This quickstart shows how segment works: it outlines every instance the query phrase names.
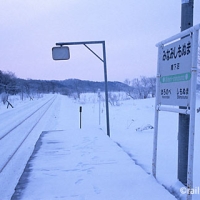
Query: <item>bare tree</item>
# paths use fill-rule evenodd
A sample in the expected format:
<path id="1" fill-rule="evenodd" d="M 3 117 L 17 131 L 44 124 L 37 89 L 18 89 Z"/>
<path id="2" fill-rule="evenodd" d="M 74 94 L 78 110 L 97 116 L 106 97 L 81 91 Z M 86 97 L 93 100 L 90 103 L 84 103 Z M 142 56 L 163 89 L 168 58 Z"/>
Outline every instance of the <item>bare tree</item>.
<path id="1" fill-rule="evenodd" d="M 134 89 L 131 84 L 131 81 L 129 79 L 125 79 L 124 84 L 129 85 L 127 86 L 132 86 L 130 87 L 128 87 L 127 92 L 126 90 L 126 95 L 131 98 L 134 99 L 136 98 L 135 94 Z"/>
<path id="2" fill-rule="evenodd" d="M 116 93 L 111 93 L 110 91 L 108 95 L 109 99 L 109 103 L 113 106 L 119 106 L 119 95 L 118 97 Z"/>
<path id="3" fill-rule="evenodd" d="M 127 79 L 123 82 L 127 84 L 127 85 L 129 84 L 131 86 L 129 90 L 127 92 L 127 96 L 128 96 L 134 99 L 139 98 L 147 98 L 151 95 L 153 97 L 155 97 L 156 89 L 156 79 L 157 78 L 153 77 L 148 78 L 150 77 L 141 76 L 140 79 L 136 78 L 131 81 L 133 82 L 131 82 Z"/>
<path id="4" fill-rule="evenodd" d="M 140 79 L 136 78 L 134 80 L 133 78 L 132 85 L 133 89 L 134 88 L 138 98 L 143 98 L 142 86 L 141 83 Z"/>
<path id="5" fill-rule="evenodd" d="M 1 90 L 0 90 L 1 92 L 10 93 L 16 94 L 16 77 L 14 73 L 10 72 L 5 72 L 7 73 L 0 71 L 0 82 Z"/>
<path id="6" fill-rule="evenodd" d="M 77 98 L 80 99 L 81 90 L 80 89 L 80 84 L 81 84 L 79 80 L 77 79 L 74 80 L 75 91 L 77 94 Z"/>
<path id="7" fill-rule="evenodd" d="M 131 85 L 131 81 L 129 79 L 125 79 L 124 84 L 128 85 L 129 87 Z"/>
<path id="8" fill-rule="evenodd" d="M 142 91 L 143 97 L 145 100 L 148 96 L 150 92 L 150 89 L 149 78 L 148 78 L 144 76 L 143 77 L 142 75 L 141 79 L 140 83 L 141 81 Z"/>
<path id="9" fill-rule="evenodd" d="M 152 97 L 155 97 L 156 93 L 156 77 L 150 77 L 149 80 L 150 90 L 150 94 L 151 92 Z"/>

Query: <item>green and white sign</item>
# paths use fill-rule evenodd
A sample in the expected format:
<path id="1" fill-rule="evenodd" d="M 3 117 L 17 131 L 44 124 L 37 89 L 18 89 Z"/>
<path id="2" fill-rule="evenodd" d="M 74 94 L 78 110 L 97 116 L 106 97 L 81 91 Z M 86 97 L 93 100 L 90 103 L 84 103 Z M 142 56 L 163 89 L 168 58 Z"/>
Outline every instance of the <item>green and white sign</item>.
<path id="1" fill-rule="evenodd" d="M 192 54 L 192 38 L 193 37 L 189 36 L 168 45 L 162 47 L 159 56 L 159 70 L 160 78 L 158 96 L 159 94 L 159 103 L 165 105 L 166 105 L 189 106 L 190 102 L 191 84 L 191 76 Z"/>
<path id="2" fill-rule="evenodd" d="M 160 82 L 163 83 L 167 83 L 178 82 L 189 81 L 191 78 L 191 73 L 185 73 L 181 74 L 172 75 L 168 76 L 164 76 L 160 78 Z"/>

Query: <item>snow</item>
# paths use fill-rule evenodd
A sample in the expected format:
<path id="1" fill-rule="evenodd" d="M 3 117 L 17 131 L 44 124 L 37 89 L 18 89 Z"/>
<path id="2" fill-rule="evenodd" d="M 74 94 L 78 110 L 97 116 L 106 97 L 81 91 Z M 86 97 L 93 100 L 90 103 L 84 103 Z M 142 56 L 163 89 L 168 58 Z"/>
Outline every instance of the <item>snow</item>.
<path id="1" fill-rule="evenodd" d="M 160 112 L 158 142 L 158 150 L 157 181 L 152 177 L 151 170 L 153 147 L 153 129 L 150 127 L 154 125 L 154 107 L 155 99 L 152 98 L 143 100 L 125 100 L 124 94 L 119 94 L 121 99 L 117 106 L 110 106 L 110 111 L 111 139 L 106 134 L 105 104 L 101 101 L 101 123 L 99 126 L 99 113 L 98 94 L 83 94 L 80 101 L 71 99 L 65 96 L 58 95 L 51 109 L 48 111 L 46 116 L 34 131 L 26 147 L 29 151 L 24 150 L 22 155 L 27 157 L 27 161 L 33 151 L 33 147 L 42 132 L 46 131 L 50 134 L 44 134 L 43 143 L 37 153 L 37 157 L 30 162 L 34 163 L 31 168 L 38 166 L 40 170 L 35 174 L 30 173 L 30 177 L 39 174 L 37 181 L 33 177 L 24 191 L 26 195 L 31 195 L 39 188 L 45 187 L 49 192 L 40 193 L 41 199 L 51 199 L 50 194 L 57 196 L 56 191 L 66 191 L 57 199 L 62 199 L 61 196 L 70 195 L 66 199 L 148 199 L 150 195 L 152 199 L 175 199 L 175 195 L 178 199 L 185 200 L 185 195 L 181 194 L 180 190 L 183 186 L 177 179 L 177 150 L 178 114 L 166 112 Z M 197 113 L 196 118 L 195 153 L 194 168 L 194 188 L 198 189 L 200 186 L 200 175 L 198 171 L 200 164 L 198 157 L 200 137 L 198 131 L 200 130 L 199 117 Z M 23 105 L 21 103 L 13 109 L 10 108 L 6 110 L 1 106 L 0 117 L 2 122 L 7 121 L 7 126 L 12 123 L 14 118 L 10 117 L 5 120 L 3 116 L 9 113 L 9 116 L 17 116 L 19 107 L 23 111 Z M 0 199 L 5 200 L 10 198 L 14 192 L 13 183 L 10 190 L 7 189 L 9 183 L 0 188 Z M 29 105 L 33 105 L 36 109 L 40 105 L 38 102 L 51 97 L 44 96 L 44 98 L 24 103 L 24 109 Z M 58 160 L 53 163 L 49 158 L 48 162 L 43 162 L 43 158 L 51 151 L 58 149 L 51 156 Z M 82 130 L 79 129 L 79 107 L 82 106 Z M 193 194 L 193 200 L 200 200 L 200 194 Z M 66 172 L 62 170 L 62 163 L 64 163 L 63 167 L 71 169 L 71 172 Z M 66 161 L 70 155 L 70 162 L 63 162 L 62 155 L 66 157 Z M 20 176 L 24 167 L 23 166 L 15 181 L 15 186 Z M 47 184 L 52 182 L 52 177 L 56 177 L 54 181 L 57 184 Z M 197 95 L 197 108 L 200 104 L 199 97 Z M 48 146 L 49 140 L 57 141 Z M 48 171 L 42 171 L 41 168 L 49 167 Z M 71 149 L 74 150 L 74 154 L 68 155 Z M 0 173 L 0 185 L 1 183 L 1 177 L 7 174 Z M 24 110 L 24 114 L 28 113 L 28 109 Z M 63 130 L 56 133 L 55 130 Z M 70 191 L 80 191 L 78 193 Z M 15 174 L 7 171 L 6 173 Z M 51 146 L 52 150 L 47 148 Z M 65 183 L 62 177 L 65 177 Z M 43 176 L 46 172 L 47 176 Z"/>
<path id="2" fill-rule="evenodd" d="M 112 200 L 121 199 L 127 200 L 132 199 L 138 200 L 145 199 L 150 196 L 155 200 L 160 200 L 161 196 L 168 200 L 175 198 L 160 185 L 159 185 L 153 177 L 147 174 L 131 160 L 129 156 L 111 140 L 98 129 L 85 128 L 80 130 L 71 128 L 69 130 L 63 131 L 59 131 L 43 132 L 42 136 L 37 145 L 34 153 L 26 169 L 18 188 L 19 194 L 12 199 L 68 199 L 93 199 L 97 200 L 106 199 Z M 20 193 L 20 189 L 25 187 L 25 190 Z"/>

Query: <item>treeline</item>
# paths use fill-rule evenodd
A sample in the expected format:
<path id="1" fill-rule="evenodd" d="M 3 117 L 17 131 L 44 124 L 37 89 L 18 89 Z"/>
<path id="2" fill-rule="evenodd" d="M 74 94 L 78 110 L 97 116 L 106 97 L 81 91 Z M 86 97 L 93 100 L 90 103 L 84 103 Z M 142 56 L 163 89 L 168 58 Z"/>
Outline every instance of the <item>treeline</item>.
<path id="1" fill-rule="evenodd" d="M 69 79 L 60 81 L 54 80 L 34 80 L 30 79 L 24 80 L 26 79 L 17 78 L 14 73 L 10 72 L 4 72 L 0 70 L 0 90 L 1 100 L 5 103 L 8 99 L 8 95 L 16 95 L 16 94 L 20 95 L 21 100 L 28 98 L 32 99 L 36 96 L 40 96 L 42 94 L 55 93 L 59 93 L 65 95 L 72 96 L 75 98 L 80 98 L 80 94 L 90 92 L 96 93 L 100 89 L 103 93 L 105 87 L 104 82 L 98 82 L 75 79 Z M 125 79 L 124 83 L 118 82 L 108 82 L 108 92 L 125 92 L 129 98 L 137 99 L 139 98 L 141 99 L 151 97 L 155 97 L 156 89 L 156 77 L 147 77 L 143 76 L 132 80 Z"/>
<path id="2" fill-rule="evenodd" d="M 81 93 L 92 92 L 97 92 L 99 88 L 103 93 L 105 87 L 104 82 L 85 81 L 76 79 L 70 79 L 61 81 L 53 80 L 49 81 L 45 80 L 36 80 L 28 79 L 28 80 L 17 78 L 14 73 L 10 72 L 4 72 L 0 70 L 0 91 L 1 99 L 4 103 L 8 100 L 8 96 L 11 95 L 20 95 L 22 101 L 25 98 L 29 98 L 31 99 L 42 94 L 55 93 L 59 93 L 65 95 L 72 96 L 76 98 L 79 98 Z M 119 82 L 108 82 L 108 88 L 110 92 L 112 91 L 116 92 L 117 91 L 127 91 L 129 90 L 129 86 L 123 83 Z"/>
<path id="3" fill-rule="evenodd" d="M 4 96 L 20 94 L 22 100 L 24 99 L 22 98 L 28 97 L 32 98 L 33 96 L 48 93 L 52 93 L 59 92 L 60 88 L 63 86 L 58 84 L 60 83 L 56 83 L 53 81 L 34 80 L 30 79 L 26 80 L 22 79 L 16 77 L 14 73 L 10 72 L 4 72 L 0 70 L 0 94 L 4 94 Z"/>
<path id="4" fill-rule="evenodd" d="M 94 93 L 98 91 L 100 89 L 101 92 L 104 92 L 105 90 L 105 83 L 103 82 L 88 81 L 84 80 L 74 79 L 66 79 L 68 80 L 61 81 L 59 82 L 67 88 L 68 95 L 74 94 L 72 95 L 77 95 L 77 98 L 79 98 L 81 93 L 93 92 Z M 123 83 L 115 81 L 113 82 L 108 81 L 108 88 L 109 92 L 119 92 L 123 91 L 125 92 L 129 90 L 130 86 L 127 85 Z"/>
<path id="5" fill-rule="evenodd" d="M 80 98 L 80 94 L 89 92 L 96 93 L 100 89 L 103 93 L 105 86 L 104 82 L 97 82 L 84 80 L 74 79 L 69 79 L 60 81 L 54 80 L 34 80 L 30 79 L 24 80 L 26 79 L 17 78 L 14 73 L 10 72 L 4 72 L 0 70 L 0 100 L 4 103 L 8 102 L 8 95 L 20 95 L 21 100 L 28 98 L 32 99 L 35 97 L 39 97 L 43 94 L 55 93 L 59 93 L 65 95 L 72 96 L 75 98 Z M 108 92 L 125 92 L 127 97 L 135 99 L 143 99 L 151 97 L 155 97 L 156 93 L 156 77 L 148 77 L 142 76 L 139 78 L 135 78 L 131 80 L 127 79 L 123 83 L 114 81 L 115 82 L 108 82 Z M 200 90 L 200 84 L 197 85 L 197 90 Z"/>
<path id="6" fill-rule="evenodd" d="M 57 93 L 65 95 L 72 96 L 75 98 L 80 98 L 80 94 L 89 92 L 96 93 L 100 89 L 103 93 L 105 90 L 105 82 L 99 82 L 83 80 L 75 79 L 70 79 L 58 81 L 59 80 L 36 80 L 30 79 L 24 80 L 26 79 L 17 78 L 14 73 L 10 72 L 4 72 L 0 70 L 0 102 L 2 101 L 6 103 L 9 95 L 20 95 L 21 100 L 28 98 L 32 99 L 37 96 L 39 98 L 42 94 Z M 142 76 L 139 78 L 135 78 L 131 80 L 127 79 L 123 82 L 125 83 L 114 81 L 112 82 L 108 81 L 108 92 L 125 92 L 128 97 L 135 99 L 143 99 L 151 97 L 155 97 L 156 93 L 156 77 L 151 77 Z M 200 90 L 200 85 L 198 80 L 197 90 Z"/>

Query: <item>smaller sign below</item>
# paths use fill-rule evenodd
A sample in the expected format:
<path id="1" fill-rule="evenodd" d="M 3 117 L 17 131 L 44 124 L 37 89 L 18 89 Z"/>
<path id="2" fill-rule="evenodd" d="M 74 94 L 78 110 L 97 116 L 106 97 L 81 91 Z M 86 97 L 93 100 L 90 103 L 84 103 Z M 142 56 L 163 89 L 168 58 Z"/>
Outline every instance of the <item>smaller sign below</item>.
<path id="1" fill-rule="evenodd" d="M 185 73 L 181 74 L 177 74 L 175 75 L 165 76 L 161 77 L 160 80 L 161 83 L 169 83 L 176 82 L 189 81 L 191 78 L 191 73 Z"/>
<path id="2" fill-rule="evenodd" d="M 187 3 L 189 3 L 189 0 L 182 0 L 182 4 Z"/>
<path id="3" fill-rule="evenodd" d="M 52 54 L 53 60 L 68 60 L 70 58 L 70 54 L 69 47 L 65 47 L 67 46 L 63 47 L 53 47 L 52 50 Z"/>

